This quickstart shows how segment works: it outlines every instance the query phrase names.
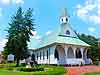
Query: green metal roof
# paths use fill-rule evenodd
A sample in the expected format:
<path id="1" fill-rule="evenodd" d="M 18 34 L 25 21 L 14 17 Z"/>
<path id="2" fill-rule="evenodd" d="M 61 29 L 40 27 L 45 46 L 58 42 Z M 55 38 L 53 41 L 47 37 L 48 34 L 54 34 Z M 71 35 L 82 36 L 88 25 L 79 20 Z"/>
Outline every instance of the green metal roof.
<path id="1" fill-rule="evenodd" d="M 30 43 L 28 45 L 29 49 L 35 49 L 44 47 L 54 43 L 61 43 L 74 45 L 87 46 L 91 46 L 89 45 L 78 38 L 76 36 L 76 38 L 68 36 L 61 36 L 59 35 L 60 29 L 60 27 L 57 28 L 57 29 L 50 34 L 48 35 L 43 36 L 40 40 L 31 39 Z"/>
<path id="2" fill-rule="evenodd" d="M 30 49 L 34 49 L 38 48 L 38 46 L 40 42 L 40 41 L 33 38 L 32 39 L 31 37 L 30 42 L 28 42 L 28 48 Z"/>

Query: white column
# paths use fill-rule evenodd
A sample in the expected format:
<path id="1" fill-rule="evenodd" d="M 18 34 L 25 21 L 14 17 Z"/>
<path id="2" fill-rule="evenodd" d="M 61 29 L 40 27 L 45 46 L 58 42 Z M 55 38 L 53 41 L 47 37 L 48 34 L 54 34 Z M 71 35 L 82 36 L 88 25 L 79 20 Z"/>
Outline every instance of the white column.
<path id="1" fill-rule="evenodd" d="M 57 64 L 57 61 L 54 56 L 56 45 L 54 46 L 52 46 L 50 50 L 50 56 L 51 60 L 50 58 L 50 64 Z"/>
<path id="2" fill-rule="evenodd" d="M 76 58 L 76 50 L 77 48 L 76 47 L 72 47 L 73 49 L 74 54 L 74 58 Z"/>
<path id="3" fill-rule="evenodd" d="M 87 53 L 88 49 L 84 49 L 86 50 L 84 54 L 86 56 L 84 56 L 86 60 L 87 58 Z"/>
<path id="4" fill-rule="evenodd" d="M 80 48 L 82 56 L 82 60 L 84 56 L 84 54 L 83 56 L 84 48 Z"/>
<path id="5" fill-rule="evenodd" d="M 49 46 L 48 51 L 48 55 L 49 63 L 50 65 L 50 61 L 51 49 L 50 51 L 51 48 Z"/>
<path id="6" fill-rule="evenodd" d="M 66 58 L 67 60 L 67 56 L 68 46 L 65 45 L 65 52 Z"/>

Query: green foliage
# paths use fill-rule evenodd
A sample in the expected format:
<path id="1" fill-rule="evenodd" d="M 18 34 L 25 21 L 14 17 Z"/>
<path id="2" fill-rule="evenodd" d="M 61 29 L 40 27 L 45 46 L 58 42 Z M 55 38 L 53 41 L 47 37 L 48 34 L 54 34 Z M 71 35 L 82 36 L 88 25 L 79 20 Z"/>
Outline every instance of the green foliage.
<path id="1" fill-rule="evenodd" d="M 90 47 L 91 51 L 92 60 L 96 61 L 97 59 L 99 62 L 100 58 L 100 47 L 98 46 L 92 46 Z"/>
<path id="2" fill-rule="evenodd" d="M 100 75 L 100 72 L 96 72 L 92 73 L 87 73 L 83 75 Z"/>
<path id="3" fill-rule="evenodd" d="M 31 30 L 34 30 L 34 26 L 33 28 L 34 24 L 33 20 L 34 22 L 34 20 L 32 16 L 33 16 L 32 13 L 32 9 L 29 8 L 26 12 L 23 12 L 21 7 L 19 7 L 15 15 L 13 16 L 12 16 L 10 24 L 9 22 L 9 27 L 7 31 L 8 31 L 8 42 L 7 42 L 3 53 L 5 56 L 6 58 L 7 56 L 7 55 L 11 53 L 14 54 L 17 61 L 17 67 L 19 64 L 19 60 L 22 59 L 23 59 L 29 56 L 29 52 L 27 46 L 27 42 L 30 41 L 30 35 L 32 35 Z"/>
<path id="4" fill-rule="evenodd" d="M 66 71 L 64 67 L 65 66 L 59 66 L 45 65 L 36 65 L 36 68 L 32 69 L 26 69 L 26 68 L 21 66 L 16 68 L 17 67 L 14 67 L 15 64 L 3 64 L 2 67 L 4 66 L 4 68 L 0 68 L 0 75 L 61 75 L 65 73 Z M 33 72 L 30 72 L 31 70 Z M 9 65 L 9 67 L 7 66 Z M 29 72 L 27 72 L 28 70 Z M 22 71 L 19 71 L 20 70 Z M 24 71 L 25 71 L 25 72 L 24 73 Z"/>
<path id="5" fill-rule="evenodd" d="M 94 61 L 93 64 L 95 65 L 99 65 L 99 61 L 97 60 L 98 61 Z"/>
<path id="6" fill-rule="evenodd" d="M 29 72 L 40 71 L 44 71 L 44 68 L 40 67 L 42 68 L 37 68 L 39 67 L 35 68 L 19 68 L 18 71 Z"/>
<path id="7" fill-rule="evenodd" d="M 96 46 L 98 45 L 97 41 L 98 39 L 93 36 L 89 35 L 82 34 L 78 36 L 80 37 L 79 38 L 89 44 L 89 45 Z"/>
<path id="8" fill-rule="evenodd" d="M 44 67 L 44 71 L 40 72 L 35 72 L 34 75 L 61 75 L 65 73 L 66 72 L 63 66 L 53 66 L 47 65 L 45 66 Z M 48 69 L 48 70 L 47 71 L 47 69 Z"/>
<path id="9" fill-rule="evenodd" d="M 100 46 L 98 46 L 98 39 L 96 37 L 88 35 L 82 34 L 78 36 L 80 37 L 79 38 L 90 45 L 90 47 L 89 51 L 91 56 L 90 56 L 94 62 L 97 58 L 98 59 L 100 60 Z"/>

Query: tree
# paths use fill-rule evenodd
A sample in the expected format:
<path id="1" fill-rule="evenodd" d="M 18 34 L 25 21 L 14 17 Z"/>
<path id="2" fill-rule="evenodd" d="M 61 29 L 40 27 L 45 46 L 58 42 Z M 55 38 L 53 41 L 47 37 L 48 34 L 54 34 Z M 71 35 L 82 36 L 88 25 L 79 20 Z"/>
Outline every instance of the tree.
<path id="1" fill-rule="evenodd" d="M 19 66 L 19 60 L 22 59 L 26 58 L 29 54 L 27 46 L 27 42 L 31 41 L 30 40 L 30 35 L 32 35 L 31 30 L 35 30 L 34 29 L 33 25 L 34 27 L 34 21 L 33 23 L 34 19 L 31 18 L 33 18 L 32 11 L 33 11 L 30 7 L 25 13 L 23 12 L 21 7 L 19 7 L 15 15 L 11 18 L 11 22 L 9 24 L 10 28 L 9 26 L 8 33 L 8 42 L 6 44 L 5 49 L 3 53 L 7 56 L 8 54 L 13 53 L 15 55 L 16 61 L 16 66 Z"/>
<path id="2" fill-rule="evenodd" d="M 91 56 L 92 59 L 94 60 L 99 59 L 100 61 L 100 46 L 98 46 L 98 39 L 96 37 L 89 35 L 88 35 L 83 34 L 79 35 L 79 38 L 90 45 L 90 49 L 89 49 Z"/>

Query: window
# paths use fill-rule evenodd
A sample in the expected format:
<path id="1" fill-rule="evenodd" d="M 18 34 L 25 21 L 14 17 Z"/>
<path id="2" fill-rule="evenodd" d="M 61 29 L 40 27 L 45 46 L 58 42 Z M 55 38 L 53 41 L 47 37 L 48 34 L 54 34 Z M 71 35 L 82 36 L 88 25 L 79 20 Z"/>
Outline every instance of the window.
<path id="1" fill-rule="evenodd" d="M 69 29 L 68 31 L 67 29 L 66 34 L 70 35 Z"/>
<path id="2" fill-rule="evenodd" d="M 40 53 L 40 61 L 41 59 L 41 51 Z"/>
<path id="3" fill-rule="evenodd" d="M 58 59 L 56 60 L 59 60 L 59 55 L 57 49 L 55 49 L 54 57 Z"/>
<path id="4" fill-rule="evenodd" d="M 37 54 L 37 61 L 38 59 L 38 52 Z"/>
<path id="5" fill-rule="evenodd" d="M 47 51 L 47 60 L 48 58 L 48 49 Z"/>
<path id="6" fill-rule="evenodd" d="M 45 55 L 43 50 L 43 61 L 44 59 L 44 55 Z"/>
<path id="7" fill-rule="evenodd" d="M 62 21 L 63 23 L 63 19 L 62 17 Z"/>
<path id="8" fill-rule="evenodd" d="M 66 18 L 66 23 L 68 20 L 68 18 Z"/>
<path id="9" fill-rule="evenodd" d="M 32 60 L 35 61 L 35 56 L 36 55 L 32 54 Z"/>

